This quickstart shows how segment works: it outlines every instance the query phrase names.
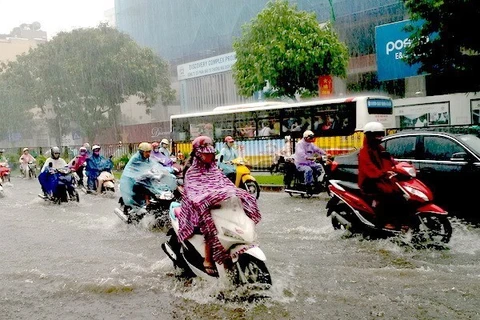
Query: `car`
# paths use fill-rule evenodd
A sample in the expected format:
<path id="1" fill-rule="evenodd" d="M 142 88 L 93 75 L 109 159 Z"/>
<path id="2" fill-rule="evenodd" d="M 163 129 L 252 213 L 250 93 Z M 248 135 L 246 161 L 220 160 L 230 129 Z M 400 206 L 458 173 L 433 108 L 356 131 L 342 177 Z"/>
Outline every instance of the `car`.
<path id="1" fill-rule="evenodd" d="M 435 203 L 441 205 L 453 215 L 464 217 L 476 222 L 480 222 L 480 215 L 476 201 L 478 194 L 477 187 L 480 182 L 480 138 L 473 134 L 462 134 L 424 130 L 408 130 L 389 135 L 383 138 L 382 145 L 397 161 L 405 161 L 413 164 L 417 171 L 417 177 L 433 191 Z M 335 157 L 337 165 L 332 178 L 354 182 L 358 181 L 358 157 L 359 149 L 349 154 Z"/>

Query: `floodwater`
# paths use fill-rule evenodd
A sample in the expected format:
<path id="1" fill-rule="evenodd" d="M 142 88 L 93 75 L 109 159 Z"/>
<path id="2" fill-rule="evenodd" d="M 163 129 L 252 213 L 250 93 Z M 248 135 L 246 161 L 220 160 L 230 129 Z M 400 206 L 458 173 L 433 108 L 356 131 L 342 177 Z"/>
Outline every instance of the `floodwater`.
<path id="1" fill-rule="evenodd" d="M 267 265 L 272 275 L 273 287 L 264 294 L 265 298 L 252 300 L 253 293 L 221 283 L 197 280 L 187 281 L 178 278 L 170 261 L 159 247 L 166 238 L 164 233 L 124 224 L 113 212 L 117 199 L 81 194 L 80 202 L 55 205 L 38 198 L 39 186 L 37 180 L 24 180 L 13 177 L 11 185 L 5 186 L 5 197 L 0 199 L 0 242 L 3 248 L 0 263 L 0 319 L 368 319 L 480 319 L 480 229 L 452 218 L 454 229 L 452 239 L 446 250 L 417 250 L 386 240 L 368 241 L 358 237 L 347 238 L 333 228 L 325 214 L 325 199 L 309 199 L 293 198 L 283 193 L 262 193 L 258 202 L 264 216 L 258 227 L 260 245 L 267 257 Z"/>

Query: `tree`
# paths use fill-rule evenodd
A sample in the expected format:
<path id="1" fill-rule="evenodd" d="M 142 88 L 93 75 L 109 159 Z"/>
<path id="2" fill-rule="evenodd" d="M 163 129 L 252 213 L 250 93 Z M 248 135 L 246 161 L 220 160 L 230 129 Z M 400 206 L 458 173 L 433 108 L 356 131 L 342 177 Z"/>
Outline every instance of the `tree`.
<path id="1" fill-rule="evenodd" d="M 242 26 L 242 34 L 240 38 L 234 40 L 233 47 L 236 53 L 236 62 L 233 66 L 233 75 L 240 94 L 247 97 L 264 88 L 267 84 L 273 88 L 273 95 L 293 97 L 297 94 L 306 95 L 318 95 L 318 77 L 322 75 L 345 76 L 348 62 L 348 53 L 346 45 L 340 42 L 336 34 L 329 23 L 321 26 L 317 20 L 315 13 L 311 13 L 297 10 L 296 5 L 291 5 L 285 0 L 276 0 L 268 2 L 265 8 L 250 22 Z"/>
<path id="2" fill-rule="evenodd" d="M 450 85 L 451 91 L 462 91 L 466 90 L 468 85 L 470 90 L 479 91 L 480 83 L 478 76 L 480 69 L 480 34 L 473 29 L 474 23 L 480 16 L 480 7 L 477 0 L 404 0 L 405 5 L 409 12 L 412 21 L 422 21 L 423 23 L 417 26 L 412 25 L 406 30 L 412 33 L 410 46 L 406 48 L 406 61 L 410 64 L 420 63 L 419 74 L 424 72 L 436 76 L 441 75 Z"/>
<path id="3" fill-rule="evenodd" d="M 127 35 L 105 25 L 101 24 L 97 28 L 77 29 L 67 33 L 63 31 L 50 41 L 17 58 L 17 61 L 7 64 L 5 72 L 16 78 L 18 85 L 23 86 L 26 94 L 30 95 L 31 100 L 36 101 L 36 105 L 46 112 L 46 106 L 50 104 L 54 115 L 47 120 L 52 133 L 56 135 L 59 145 L 62 135 L 69 133 L 73 125 L 77 124 L 90 141 L 94 141 L 95 135 L 99 128 L 115 124 L 120 113 L 120 104 L 135 94 L 147 107 L 147 113 L 160 97 L 164 105 L 172 101 L 175 93 L 170 86 L 170 77 L 168 65 L 150 49 L 140 47 Z"/>

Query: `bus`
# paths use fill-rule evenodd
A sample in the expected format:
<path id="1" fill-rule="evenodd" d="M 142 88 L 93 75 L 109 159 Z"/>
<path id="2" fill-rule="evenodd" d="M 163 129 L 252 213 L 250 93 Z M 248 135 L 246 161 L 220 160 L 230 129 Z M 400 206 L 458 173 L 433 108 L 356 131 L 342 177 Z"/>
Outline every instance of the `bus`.
<path id="1" fill-rule="evenodd" d="M 480 125 L 480 94 L 472 93 L 455 93 L 435 96 L 413 97 L 394 100 L 394 106 L 395 126 L 400 129 L 407 128 L 418 128 L 429 127 L 427 128 L 444 127 L 464 126 L 473 125 Z"/>
<path id="2" fill-rule="evenodd" d="M 395 128 L 395 122 L 393 114 L 393 102 L 390 97 L 378 95 L 364 95 L 345 98 L 321 99 L 290 103 L 275 101 L 262 102 L 218 107 L 211 111 L 170 116 L 171 136 L 176 152 L 180 151 L 184 154 L 189 154 L 191 150 L 191 140 L 200 135 L 206 135 L 215 139 L 217 151 L 221 149 L 225 136 L 232 136 L 235 140 L 240 156 L 247 158 L 250 165 L 256 170 L 265 170 L 271 166 L 277 152 L 282 149 L 288 140 L 293 141 L 292 146 L 300 138 L 305 130 L 311 130 L 317 138 L 315 144 L 334 155 L 348 153 L 360 147 L 363 140 L 362 130 L 365 124 L 370 121 L 379 121 L 387 128 Z"/>

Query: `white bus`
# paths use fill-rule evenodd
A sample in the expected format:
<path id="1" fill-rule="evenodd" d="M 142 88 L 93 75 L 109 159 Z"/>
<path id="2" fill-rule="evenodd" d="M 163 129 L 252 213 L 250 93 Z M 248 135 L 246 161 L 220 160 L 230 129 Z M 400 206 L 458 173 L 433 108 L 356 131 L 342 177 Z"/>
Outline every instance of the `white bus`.
<path id="1" fill-rule="evenodd" d="M 294 103 L 276 102 L 263 102 L 239 105 L 218 107 L 212 111 L 206 112 L 176 115 L 171 115 L 171 135 L 176 150 L 186 154 L 190 153 L 192 140 L 199 135 L 207 135 L 213 138 L 217 143 L 217 148 L 220 148 L 225 137 L 229 135 L 235 139 L 242 156 L 247 157 L 253 167 L 263 169 L 269 167 L 276 151 L 281 149 L 285 143 L 285 137 L 292 139 L 300 138 L 305 130 L 312 130 L 317 138 L 315 143 L 332 154 L 340 154 L 349 152 L 361 146 L 363 134 L 360 132 L 368 121 L 378 121 L 384 124 L 386 128 L 395 128 L 392 99 L 386 96 L 374 95 L 364 95 L 345 98 L 325 99 L 318 99 Z"/>
<path id="2" fill-rule="evenodd" d="M 395 127 L 400 128 L 414 128 L 429 127 L 452 126 L 480 125 L 480 94 L 470 93 L 457 93 L 455 94 L 397 99 L 393 101 L 394 105 Z"/>

